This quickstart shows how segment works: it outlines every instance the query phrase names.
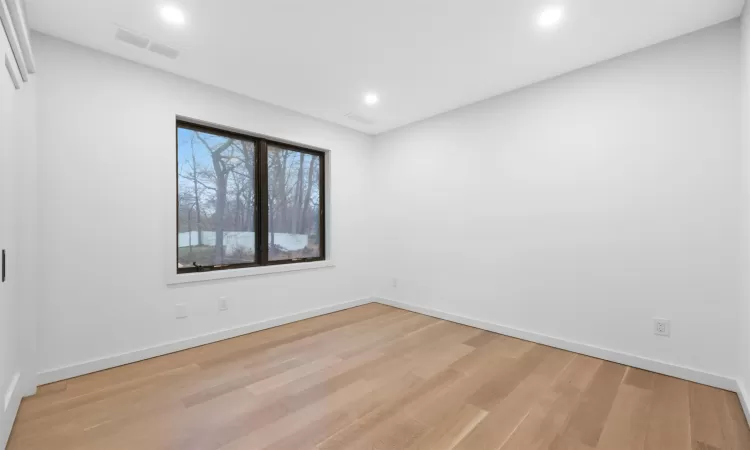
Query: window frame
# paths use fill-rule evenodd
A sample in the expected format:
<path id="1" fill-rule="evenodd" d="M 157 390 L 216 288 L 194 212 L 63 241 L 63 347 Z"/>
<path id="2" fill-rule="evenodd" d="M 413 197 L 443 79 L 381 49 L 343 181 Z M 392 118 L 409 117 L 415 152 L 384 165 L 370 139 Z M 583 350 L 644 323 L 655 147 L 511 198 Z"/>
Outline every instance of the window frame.
<path id="1" fill-rule="evenodd" d="M 202 274 L 223 271 L 252 268 L 266 268 L 276 266 L 284 266 L 305 263 L 317 263 L 326 261 L 326 185 L 327 151 L 253 133 L 241 132 L 195 122 L 181 118 L 177 118 L 175 126 L 175 235 L 174 272 L 178 276 L 189 274 Z M 179 190 L 179 132 L 181 128 L 228 138 L 253 142 L 255 149 L 255 212 L 254 216 L 255 240 L 255 262 L 193 267 L 176 267 L 179 260 L 179 219 L 180 215 Z M 268 193 L 268 145 L 320 157 L 318 187 L 320 195 L 319 206 L 319 256 L 306 258 L 296 258 L 281 260 L 269 260 L 268 242 L 269 222 Z"/>

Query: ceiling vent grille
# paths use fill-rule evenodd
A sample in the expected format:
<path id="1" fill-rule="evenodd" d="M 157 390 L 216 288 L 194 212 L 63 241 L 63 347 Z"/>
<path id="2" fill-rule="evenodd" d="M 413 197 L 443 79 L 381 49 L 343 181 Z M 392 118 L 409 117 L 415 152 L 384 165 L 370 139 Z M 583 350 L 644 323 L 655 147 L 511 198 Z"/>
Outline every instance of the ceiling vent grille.
<path id="1" fill-rule="evenodd" d="M 180 52 L 173 48 L 162 44 L 156 43 L 152 41 L 148 48 L 152 52 L 164 56 L 171 59 L 175 59 L 179 56 Z"/>
<path id="2" fill-rule="evenodd" d="M 119 26 L 115 34 L 115 39 L 142 49 L 147 49 L 153 53 L 172 59 L 177 59 L 180 54 L 179 50 L 174 48 L 154 41 L 145 36 L 126 29 Z"/>
<path id="3" fill-rule="evenodd" d="M 149 44 L 150 40 L 144 36 L 139 35 L 123 28 L 118 28 L 115 35 L 116 39 L 134 46 L 145 49 Z"/>

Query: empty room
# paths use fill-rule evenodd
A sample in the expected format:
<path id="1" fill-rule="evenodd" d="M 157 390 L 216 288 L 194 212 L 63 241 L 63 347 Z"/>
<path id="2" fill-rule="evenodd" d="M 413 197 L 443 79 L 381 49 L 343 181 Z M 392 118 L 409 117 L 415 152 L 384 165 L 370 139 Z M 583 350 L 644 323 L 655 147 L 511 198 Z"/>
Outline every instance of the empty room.
<path id="1" fill-rule="evenodd" d="M 16 450 L 750 450 L 750 4 L 742 0 L 0 0 L 0 369 L 0 447 Z"/>

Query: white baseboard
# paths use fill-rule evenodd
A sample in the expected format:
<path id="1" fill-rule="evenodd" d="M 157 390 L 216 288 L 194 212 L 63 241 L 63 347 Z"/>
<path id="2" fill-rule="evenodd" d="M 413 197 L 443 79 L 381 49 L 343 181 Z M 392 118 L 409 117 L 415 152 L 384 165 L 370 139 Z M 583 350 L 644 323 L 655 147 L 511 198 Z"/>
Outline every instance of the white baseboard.
<path id="1" fill-rule="evenodd" d="M 22 378 L 23 384 L 21 387 L 22 391 L 21 392 L 23 397 L 27 397 L 35 395 L 37 391 L 37 386 L 36 375 L 32 376 L 27 376 Z"/>
<path id="2" fill-rule="evenodd" d="M 738 382 L 733 378 L 678 365 L 591 345 L 558 338 L 538 333 L 514 328 L 429 308 L 427 308 L 389 299 L 378 298 L 374 301 L 395 307 L 438 318 L 545 345 L 614 362 L 633 367 L 731 391 L 737 392 Z"/>
<path id="3" fill-rule="evenodd" d="M 14 396 L 18 393 L 19 389 L 19 383 L 21 376 L 21 372 L 16 372 L 9 383 L 3 399 L 3 412 L 7 411 L 12 400 Z"/>
<path id="4" fill-rule="evenodd" d="M 744 383 L 737 379 L 737 385 L 735 391 L 737 394 L 749 425 L 750 425 L 750 397 L 748 394 L 745 383 Z"/>
<path id="5" fill-rule="evenodd" d="M 310 318 L 367 304 L 374 302 L 370 297 L 353 301 L 331 305 L 294 314 L 201 335 L 187 339 L 169 342 L 159 345 L 56 368 L 40 372 L 37 377 L 37 382 L 41 385 L 75 377 L 179 351 L 227 339 Z"/>
<path id="6" fill-rule="evenodd" d="M 13 426 L 23 394 L 21 387 L 24 382 L 24 378 L 23 374 L 19 372 L 12 379 L 3 395 L 3 399 L 0 403 L 0 448 L 5 448 Z"/>

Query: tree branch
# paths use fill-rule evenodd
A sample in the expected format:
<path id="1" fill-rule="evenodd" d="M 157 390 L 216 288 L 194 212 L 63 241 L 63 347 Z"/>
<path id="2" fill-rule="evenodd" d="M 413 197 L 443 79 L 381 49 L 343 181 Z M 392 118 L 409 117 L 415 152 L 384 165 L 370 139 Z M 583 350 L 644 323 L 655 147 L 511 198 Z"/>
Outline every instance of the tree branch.
<path id="1" fill-rule="evenodd" d="M 216 191 L 216 188 L 214 187 L 209 186 L 205 184 L 201 181 L 196 178 L 190 177 L 184 176 L 186 175 L 179 174 L 180 177 L 187 179 L 191 181 L 195 181 L 196 182 L 205 188 L 211 190 Z"/>
<path id="2" fill-rule="evenodd" d="M 214 149 L 208 144 L 206 140 L 201 137 L 199 132 L 195 132 L 196 137 L 202 142 L 211 153 L 220 153 L 230 147 L 233 143 L 233 139 L 229 139 L 221 145 Z"/>

